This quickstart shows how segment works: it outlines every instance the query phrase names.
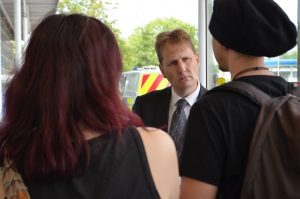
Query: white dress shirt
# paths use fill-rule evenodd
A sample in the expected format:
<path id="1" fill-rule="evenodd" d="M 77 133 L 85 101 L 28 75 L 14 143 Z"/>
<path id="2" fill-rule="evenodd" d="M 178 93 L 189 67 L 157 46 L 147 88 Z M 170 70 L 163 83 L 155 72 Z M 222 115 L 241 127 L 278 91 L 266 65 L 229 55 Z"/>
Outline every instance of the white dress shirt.
<path id="1" fill-rule="evenodd" d="M 168 126 L 168 131 L 169 131 L 172 118 L 173 114 L 175 111 L 177 107 L 176 104 L 179 99 L 181 99 L 181 97 L 177 95 L 175 91 L 172 86 L 171 97 L 170 105 L 169 109 Z M 200 88 L 200 84 L 198 81 L 198 85 L 195 91 L 191 94 L 184 98 L 188 103 L 184 110 L 187 117 L 189 116 L 190 111 L 191 107 L 197 100 L 198 94 L 199 96 Z"/>

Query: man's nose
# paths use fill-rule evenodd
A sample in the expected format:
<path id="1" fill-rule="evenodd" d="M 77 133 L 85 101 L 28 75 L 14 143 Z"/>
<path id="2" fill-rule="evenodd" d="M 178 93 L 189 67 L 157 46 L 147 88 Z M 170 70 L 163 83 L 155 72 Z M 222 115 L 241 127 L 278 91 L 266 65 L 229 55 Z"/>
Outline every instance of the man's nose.
<path id="1" fill-rule="evenodd" d="M 178 60 L 178 64 L 177 69 L 178 73 L 182 72 L 186 70 L 186 65 L 182 60 Z"/>

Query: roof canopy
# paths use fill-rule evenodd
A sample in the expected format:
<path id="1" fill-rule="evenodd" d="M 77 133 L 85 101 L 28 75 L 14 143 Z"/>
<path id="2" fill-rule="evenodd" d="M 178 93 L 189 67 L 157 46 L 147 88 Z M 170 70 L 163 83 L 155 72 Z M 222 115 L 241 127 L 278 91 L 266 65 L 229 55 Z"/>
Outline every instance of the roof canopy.
<path id="1" fill-rule="evenodd" d="M 29 21 L 32 29 L 33 28 L 43 19 L 43 17 L 47 14 L 53 12 L 55 12 L 58 2 L 58 0 L 20 0 L 22 3 L 22 15 L 23 17 L 25 13 L 24 10 L 25 10 L 23 5 L 24 1 L 27 6 L 27 15 L 29 17 Z M 14 20 L 14 0 L 0 0 L 1 1 L 3 2 L 3 5 L 9 17 L 12 24 L 13 26 Z"/>

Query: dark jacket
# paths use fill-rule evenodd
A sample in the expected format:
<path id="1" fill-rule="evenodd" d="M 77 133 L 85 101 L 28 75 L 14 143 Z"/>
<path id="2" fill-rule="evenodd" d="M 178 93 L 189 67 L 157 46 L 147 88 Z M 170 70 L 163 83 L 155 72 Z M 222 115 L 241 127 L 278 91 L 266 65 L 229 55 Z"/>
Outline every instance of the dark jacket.
<path id="1" fill-rule="evenodd" d="M 171 87 L 170 87 L 163 89 L 154 91 L 141 96 L 137 97 L 133 106 L 133 112 L 134 112 L 140 116 L 146 126 L 149 126 L 159 128 L 167 132 L 168 130 L 168 119 L 169 109 L 171 98 Z M 200 84 L 200 90 L 199 94 L 197 98 L 198 99 L 203 95 L 206 93 L 206 89 Z"/>

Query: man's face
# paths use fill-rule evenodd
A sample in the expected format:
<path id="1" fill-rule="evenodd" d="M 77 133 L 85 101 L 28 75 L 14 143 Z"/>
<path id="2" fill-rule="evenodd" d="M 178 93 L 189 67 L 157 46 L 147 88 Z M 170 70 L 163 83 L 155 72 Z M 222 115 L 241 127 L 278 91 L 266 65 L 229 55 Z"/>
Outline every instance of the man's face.
<path id="1" fill-rule="evenodd" d="M 226 58 L 227 56 L 225 55 L 225 51 L 226 51 L 225 47 L 220 44 L 217 40 L 213 38 L 212 43 L 214 54 L 217 61 L 219 65 L 219 68 L 220 70 L 225 72 L 228 71 L 228 67 L 226 62 Z"/>
<path id="2" fill-rule="evenodd" d="M 177 94 L 182 97 L 186 97 L 196 90 L 198 82 L 199 60 L 198 55 L 193 52 L 189 43 L 185 42 L 180 43 L 168 43 L 161 49 L 162 61 L 160 65 L 160 69 L 164 77 L 168 79 L 168 80 L 172 85 Z"/>

